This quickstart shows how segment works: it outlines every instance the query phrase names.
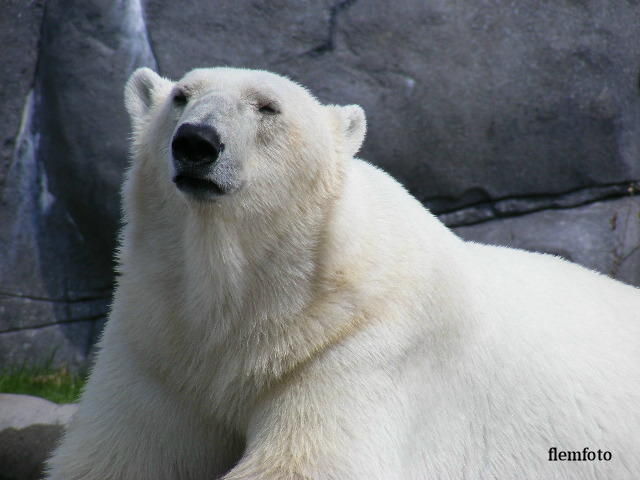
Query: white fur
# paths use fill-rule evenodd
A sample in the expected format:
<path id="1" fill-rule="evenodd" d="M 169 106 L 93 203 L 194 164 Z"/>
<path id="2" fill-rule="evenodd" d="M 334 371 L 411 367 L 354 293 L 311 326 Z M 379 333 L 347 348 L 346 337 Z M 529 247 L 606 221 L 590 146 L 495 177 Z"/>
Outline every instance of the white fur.
<path id="1" fill-rule="evenodd" d="M 133 160 L 123 192 L 126 225 L 122 233 L 118 288 L 98 357 L 76 417 L 49 463 L 50 480 L 275 479 L 640 479 L 640 291 L 552 256 L 462 242 L 387 174 L 353 156 L 364 139 L 365 121 L 360 107 L 322 106 L 299 85 L 267 72 L 229 69 L 194 70 L 178 83 L 189 88 L 190 104 L 182 111 L 171 105 L 173 83 L 145 69 L 134 74 L 127 87 L 126 103 L 134 124 Z M 210 203 L 192 201 L 171 183 L 170 139 L 178 124 L 189 117 L 215 124 L 244 182 L 241 189 Z M 614 454 L 610 462 L 548 462 L 548 448 L 563 450 L 606 449 Z M 251 104 L 257 95 L 277 96 L 282 114 L 263 119 Z"/>

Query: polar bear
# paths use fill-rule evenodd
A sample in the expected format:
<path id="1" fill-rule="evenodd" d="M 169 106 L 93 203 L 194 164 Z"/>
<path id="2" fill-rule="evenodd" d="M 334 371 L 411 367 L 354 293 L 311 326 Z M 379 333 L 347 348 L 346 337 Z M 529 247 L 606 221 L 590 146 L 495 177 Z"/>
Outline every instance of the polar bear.
<path id="1" fill-rule="evenodd" d="M 300 85 L 269 72 L 228 68 L 196 69 L 174 83 L 145 68 L 135 71 L 126 87 L 126 105 L 133 124 L 132 162 L 123 189 L 125 227 L 121 234 L 118 287 L 97 359 L 75 417 L 49 463 L 49 480 L 283 479 L 631 479 L 640 477 L 640 291 L 552 256 L 465 242 L 454 235 L 387 173 L 354 157 L 365 137 L 365 115 L 359 106 L 322 105 Z"/>

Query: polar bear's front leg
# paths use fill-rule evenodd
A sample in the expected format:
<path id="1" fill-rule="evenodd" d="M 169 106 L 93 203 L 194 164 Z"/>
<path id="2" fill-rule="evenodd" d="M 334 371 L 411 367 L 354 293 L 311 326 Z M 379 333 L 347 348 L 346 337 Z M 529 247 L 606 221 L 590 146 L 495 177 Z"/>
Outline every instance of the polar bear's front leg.
<path id="1" fill-rule="evenodd" d="M 115 362 L 102 355 L 80 401 L 79 409 L 61 442 L 48 461 L 48 480 L 161 480 L 217 478 L 229 469 L 239 455 L 229 437 L 215 426 L 194 417 L 188 408 L 166 392 L 162 387 L 139 372 L 134 364 L 123 365 L 124 356 Z"/>
<path id="2" fill-rule="evenodd" d="M 258 404 L 251 417 L 246 435 L 246 450 L 239 462 L 223 479 L 228 480 L 346 480 L 398 480 L 406 478 L 403 460 L 398 452 L 403 438 L 402 401 L 388 376 L 381 377 L 371 370 L 351 372 L 361 377 L 359 381 L 347 374 L 328 376 L 326 370 L 321 377 L 309 376 L 305 379 L 291 380 L 279 386 Z"/>

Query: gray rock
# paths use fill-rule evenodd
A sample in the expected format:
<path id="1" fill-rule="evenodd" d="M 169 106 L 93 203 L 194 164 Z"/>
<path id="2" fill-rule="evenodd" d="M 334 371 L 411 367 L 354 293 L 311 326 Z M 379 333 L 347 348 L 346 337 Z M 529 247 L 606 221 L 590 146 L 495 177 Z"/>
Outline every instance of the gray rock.
<path id="1" fill-rule="evenodd" d="M 88 337 L 82 339 L 61 335 L 66 341 L 56 344 L 61 358 L 73 358 L 76 364 L 78 352 L 87 352 L 87 344 L 96 334 L 89 321 L 105 317 L 113 280 L 113 253 L 119 217 L 118 190 L 127 160 L 128 121 L 123 106 L 122 93 L 125 80 L 134 69 L 142 65 L 155 66 L 146 38 L 139 1 L 96 1 L 86 2 L 61 0 L 48 3 L 42 22 L 42 35 L 35 79 L 22 80 L 26 91 L 33 84 L 33 91 L 21 98 L 22 122 L 13 141 L 16 146 L 6 182 L 0 193 L 3 213 L 0 217 L 0 251 L 8 253 L 0 258 L 0 319 L 1 349 L 15 359 L 14 352 L 24 352 L 22 344 L 6 345 L 16 338 L 24 338 L 27 333 L 39 331 L 38 339 L 48 332 L 84 331 Z M 55 323 L 65 323 L 60 329 L 37 329 Z"/>
<path id="2" fill-rule="evenodd" d="M 65 323 L 55 323 L 37 328 L 25 328 L 2 332 L 0 336 L 0 359 L 2 365 L 38 364 L 52 359 L 52 366 L 65 365 L 74 371 L 85 367 L 92 351 L 92 342 L 99 336 L 98 328 L 103 324 L 90 320 Z"/>
<path id="3" fill-rule="evenodd" d="M 12 428 L 0 431 L 0 464 L 3 468 L 0 472 L 0 480 L 41 480 L 44 473 L 45 460 L 55 447 L 64 430 L 61 425 L 33 425 L 19 430 Z"/>
<path id="4" fill-rule="evenodd" d="M 33 125 L 34 95 L 29 93 L 25 107 L 14 159 L 9 172 L 9 178 L 0 194 L 3 212 L 0 216 L 0 251 L 4 253 L 0 258 L 0 362 L 38 361 L 55 351 L 54 364 L 67 363 L 76 366 L 85 361 L 90 335 L 93 335 L 93 320 L 105 317 L 111 288 L 110 261 L 100 263 L 101 255 L 95 256 L 69 215 L 49 190 L 46 172 L 37 156 L 38 134 Z"/>
<path id="5" fill-rule="evenodd" d="M 615 200 L 594 203 L 585 206 L 569 209 L 547 210 L 511 218 L 485 222 L 474 225 L 455 228 L 456 232 L 465 239 L 485 243 L 512 247 L 557 255 L 630 284 L 640 286 L 640 197 L 628 197 Z"/>
<path id="6" fill-rule="evenodd" d="M 77 410 L 77 404 L 64 404 L 60 405 L 41 398 L 27 395 L 13 394 L 4 394 L 0 393 L 0 431 L 4 430 L 8 428 L 23 429 L 29 426 L 37 424 L 46 425 L 66 425 Z"/>
<path id="7" fill-rule="evenodd" d="M 0 333 L 28 328 L 37 328 L 55 323 L 71 323 L 86 320 L 92 320 L 104 317 L 109 305 L 109 297 L 100 297 L 85 299 L 57 299 L 11 295 L 0 293 Z"/>
<path id="8" fill-rule="evenodd" d="M 531 197 L 524 196 L 485 202 L 440 214 L 439 218 L 446 224 L 451 227 L 473 224 L 493 219 L 502 218 L 551 208 L 555 209 L 568 208 L 583 205 L 595 201 L 619 197 L 624 194 L 640 192 L 640 182 L 629 182 L 628 184 L 610 185 L 586 188 L 560 195 L 553 195 L 541 194 Z"/>
<path id="9" fill-rule="evenodd" d="M 64 429 L 77 409 L 76 404 L 59 405 L 40 398 L 24 395 L 0 394 L 0 466 L 0 480 L 36 480 L 42 477 L 44 463 L 48 455 L 54 448 Z"/>
<path id="10" fill-rule="evenodd" d="M 332 48 L 328 36 L 339 10 L 334 8 L 335 1 L 299 2 L 292 1 L 264 2 L 257 1 L 237 2 L 230 0 L 213 3 L 201 3 L 195 8 L 186 8 L 173 2 L 162 0 L 145 1 L 145 14 L 147 26 L 159 69 L 163 74 L 177 78 L 193 68 L 223 65 L 270 68 L 295 63 L 296 59 L 309 55 L 317 57 L 323 54 L 321 47 Z"/>
<path id="11" fill-rule="evenodd" d="M 109 262 L 112 257 L 120 214 L 119 189 L 127 161 L 129 125 L 123 104 L 124 83 L 132 71 L 139 66 L 156 67 L 146 37 L 140 4 L 138 0 L 60 0 L 48 3 L 43 23 L 41 46 L 36 83 L 35 128 L 40 134 L 38 157 L 44 166 L 50 192 L 68 213 L 86 242 L 91 246 L 93 257 Z"/>
<path id="12" fill-rule="evenodd" d="M 33 79 L 38 53 L 37 48 L 43 12 L 44 0 L 38 0 L 27 2 L 20 0 L 8 0 L 2 2 L 2 15 L 0 15 L 0 73 L 0 104 L 2 111 L 0 118 L 0 189 L 4 183 L 7 171 L 12 161 L 15 142 L 18 132 L 25 98 L 33 83 Z"/>
<path id="13" fill-rule="evenodd" d="M 226 65 L 269 69 L 292 76 L 318 94 L 322 101 L 363 104 L 369 118 L 369 133 L 362 155 L 402 179 L 412 192 L 438 212 L 504 199 L 526 197 L 540 209 L 552 202 L 554 197 L 589 188 L 599 198 L 597 187 L 619 185 L 619 195 L 631 181 L 640 179 L 640 103 L 638 93 L 638 53 L 640 49 L 640 11 L 634 1 L 628 3 L 507 1 L 488 2 L 425 2 L 413 0 L 391 4 L 382 0 L 325 2 L 306 6 L 293 1 L 237 3 L 230 0 L 200 5 L 193 9 L 168 0 L 146 1 L 147 25 L 161 72 L 176 78 L 195 66 Z M 523 212 L 533 209 L 525 203 Z"/>

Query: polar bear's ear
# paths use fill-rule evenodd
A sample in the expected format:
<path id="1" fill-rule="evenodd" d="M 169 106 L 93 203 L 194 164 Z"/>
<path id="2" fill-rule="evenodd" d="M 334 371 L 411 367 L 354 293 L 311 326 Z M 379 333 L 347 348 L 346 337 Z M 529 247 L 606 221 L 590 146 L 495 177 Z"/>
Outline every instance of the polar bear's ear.
<path id="1" fill-rule="evenodd" d="M 338 117 L 339 127 L 344 139 L 346 153 L 351 156 L 354 156 L 360 148 L 364 140 L 366 132 L 366 119 L 364 111 L 359 105 L 348 105 L 346 106 L 332 106 L 330 107 Z"/>
<path id="2" fill-rule="evenodd" d="M 161 77 L 149 68 L 144 67 L 136 70 L 132 74 L 126 84 L 125 91 L 125 106 L 131 118 L 134 125 L 139 124 L 142 119 L 144 119 L 149 110 L 162 94 L 171 88 L 172 82 Z"/>

